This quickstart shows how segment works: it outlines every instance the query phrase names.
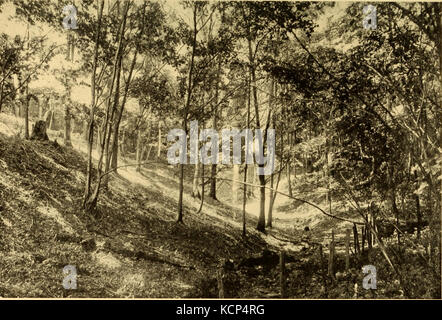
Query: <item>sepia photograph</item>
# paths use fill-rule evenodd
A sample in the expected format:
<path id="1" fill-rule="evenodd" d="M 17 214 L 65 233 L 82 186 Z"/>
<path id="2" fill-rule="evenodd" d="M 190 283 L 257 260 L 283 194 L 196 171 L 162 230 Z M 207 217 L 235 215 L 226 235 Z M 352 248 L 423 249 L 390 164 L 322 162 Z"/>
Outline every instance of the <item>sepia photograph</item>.
<path id="1" fill-rule="evenodd" d="M 86 299 L 175 300 L 175 307 L 169 311 L 177 317 L 210 317 L 222 315 L 263 316 L 267 300 L 441 300 L 441 236 L 442 2 L 148 0 L 0 0 L 0 301 L 20 299 Z M 236 299 L 237 304 L 203 305 L 208 300 Z"/>

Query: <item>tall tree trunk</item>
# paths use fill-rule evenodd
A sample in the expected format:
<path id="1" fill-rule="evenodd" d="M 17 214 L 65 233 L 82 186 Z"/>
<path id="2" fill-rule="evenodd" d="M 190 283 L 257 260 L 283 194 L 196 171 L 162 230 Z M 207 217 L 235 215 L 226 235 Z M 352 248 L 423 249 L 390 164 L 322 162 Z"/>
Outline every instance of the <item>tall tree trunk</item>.
<path id="1" fill-rule="evenodd" d="M 291 182 L 291 160 L 290 157 L 287 161 L 287 176 L 288 192 L 290 196 L 293 196 L 293 194 Z M 291 140 L 292 142 L 291 136 L 289 131 L 287 134 L 287 142 L 290 147 L 291 145 Z M 293 165 L 296 166 L 296 163 Z"/>
<path id="2" fill-rule="evenodd" d="M 250 37 L 248 37 L 249 61 L 250 65 L 250 69 L 252 80 L 252 89 L 254 105 L 256 122 L 256 128 L 259 129 L 261 128 L 259 117 L 259 110 L 257 90 L 256 83 L 256 76 L 254 63 L 255 63 L 253 56 L 252 47 L 252 43 Z M 259 175 L 260 189 L 260 210 L 258 222 L 257 226 L 257 230 L 263 232 L 265 231 L 265 175 Z M 265 139 L 262 140 L 262 145 L 258 146 L 264 153 L 264 143 Z M 262 165 L 257 165 L 262 168 L 264 167 L 263 163 Z"/>
<path id="3" fill-rule="evenodd" d="M 114 127 L 112 153 L 112 162 L 110 166 L 117 173 L 118 161 L 119 129 L 122 117 L 126 103 L 130 85 L 132 79 L 133 71 L 136 63 L 138 51 L 136 47 L 134 54 L 125 86 L 125 89 L 120 109 L 117 116 L 117 120 L 115 123 Z M 141 30 L 140 34 L 143 34 L 145 25 L 144 20 L 145 15 L 146 3 L 143 7 L 143 21 Z M 120 68 L 121 70 L 121 65 Z"/>
<path id="4" fill-rule="evenodd" d="M 237 203 L 239 199 L 238 197 L 240 186 L 238 182 L 232 182 L 232 201 L 233 199 L 234 203 Z M 236 164 L 233 164 L 232 168 L 232 172 L 233 180 L 238 181 L 239 181 L 240 177 L 240 165 Z"/>
<path id="5" fill-rule="evenodd" d="M 247 187 L 246 182 L 247 184 L 248 166 L 247 161 L 246 161 L 244 166 L 243 189 L 244 187 L 243 194 L 242 213 L 243 225 L 242 232 L 242 236 L 245 237 L 246 235 L 246 214 L 247 192 Z M 246 128 L 250 128 L 250 112 L 251 100 L 250 93 L 251 95 L 250 80 L 250 74 L 248 74 L 247 83 L 247 119 Z M 247 158 L 249 144 L 247 143 L 246 142 L 245 153 L 245 154 Z"/>
<path id="6" fill-rule="evenodd" d="M 93 69 L 91 77 L 91 99 L 90 114 L 88 134 L 87 133 L 88 141 L 88 154 L 87 169 L 85 189 L 83 201 L 83 208 L 87 210 L 93 209 L 87 204 L 90 194 L 92 174 L 92 157 L 93 135 L 95 107 L 96 73 L 98 61 L 98 53 L 99 43 L 101 28 L 102 16 L 104 5 L 104 0 L 101 0 L 99 7 L 97 8 L 98 14 L 98 20 L 96 32 L 95 37 L 95 43 L 94 56 Z"/>
<path id="7" fill-rule="evenodd" d="M 26 94 L 25 98 L 24 115 L 25 133 L 25 139 L 29 139 L 29 106 L 30 102 L 29 93 L 29 87 L 27 83 L 26 85 Z"/>
<path id="8" fill-rule="evenodd" d="M 116 80 L 114 100 L 112 104 L 112 109 L 109 121 L 107 133 L 105 148 L 105 167 L 104 172 L 109 172 L 111 157 L 116 151 L 116 155 L 114 157 L 115 161 L 117 161 L 118 153 L 118 127 L 115 120 L 115 117 L 119 118 L 118 113 L 118 109 L 120 97 L 120 83 L 123 54 L 119 54 L 116 72 Z M 109 176 L 110 175 L 106 175 L 103 180 L 103 186 L 107 187 Z M 112 131 L 114 132 L 112 146 L 110 151 L 110 146 L 112 135 Z M 122 39 L 124 34 L 124 28 L 121 35 Z"/>
<path id="9" fill-rule="evenodd" d="M 65 123 L 64 142 L 65 146 L 71 147 L 72 146 L 71 139 L 71 119 L 70 108 L 68 104 L 69 103 L 65 103 L 65 118 L 64 116 Z"/>
<path id="10" fill-rule="evenodd" d="M 205 166 L 203 161 L 201 164 L 201 191 L 200 204 L 197 214 L 201 213 L 204 204 L 205 188 Z M 204 114 L 204 102 L 203 100 L 202 114 Z M 205 128 L 205 123 L 203 119 L 202 127 L 203 125 L 203 131 Z M 197 160 L 197 164 L 199 163 Z"/>
<path id="11" fill-rule="evenodd" d="M 97 138 L 96 149 L 98 154 L 101 154 L 102 150 L 101 145 L 102 147 L 103 141 L 103 123 L 97 126 Z"/>
<path id="12" fill-rule="evenodd" d="M 192 79 L 193 75 L 195 54 L 196 48 L 197 32 L 198 34 L 197 25 L 197 7 L 195 2 L 193 5 L 193 31 L 192 48 L 192 52 L 189 70 L 188 77 L 188 83 L 186 103 L 184 110 L 183 122 L 182 123 L 184 132 L 187 136 L 187 122 L 188 112 L 191 100 L 192 91 L 193 83 Z M 184 181 L 184 164 L 180 162 L 179 167 L 180 174 L 179 181 L 179 190 L 178 209 L 177 222 L 183 222 L 183 203 Z"/>
<path id="13" fill-rule="evenodd" d="M 107 150 L 101 152 L 99 157 L 98 164 L 97 182 L 94 190 L 92 194 L 86 202 L 85 207 L 88 211 L 95 208 L 97 202 L 103 176 L 102 171 L 103 160 L 104 154 Z M 118 48 L 115 54 L 114 67 L 113 66 L 112 85 L 113 83 L 116 76 L 118 61 L 118 57 L 120 56 L 122 49 L 122 43 L 126 22 L 126 20 L 129 8 L 129 4 L 127 1 L 125 4 L 125 9 L 122 22 L 120 26 L 119 37 Z M 113 114 L 109 114 L 110 111 L 108 106 L 105 117 L 105 122 L 103 137 L 109 139 L 107 129 L 108 131 L 108 125 L 110 118 L 112 118 Z M 112 96 L 112 86 L 109 95 Z M 105 148 L 106 146 L 102 144 L 102 148 Z M 103 142 L 106 144 L 106 141 Z M 108 149 L 108 143 L 107 147 Z"/>
<path id="14" fill-rule="evenodd" d="M 271 184 L 271 186 L 269 200 L 268 217 L 266 226 L 271 228 L 272 226 L 272 217 L 273 205 L 274 193 L 273 189 L 274 183 L 274 173 L 272 172 L 270 180 Z M 270 111 L 273 107 L 273 98 L 275 90 L 274 87 L 274 80 L 272 76 L 271 77 L 269 87 L 269 109 Z M 271 122 L 272 120 L 273 128 L 274 126 L 273 116 Z"/>
<path id="15" fill-rule="evenodd" d="M 329 208 L 329 213 L 332 214 L 332 203 L 330 185 L 330 172 L 329 153 L 329 140 L 327 137 L 326 141 L 325 150 L 325 156 L 326 172 L 325 170 L 326 176 L 325 175 L 326 185 L 326 190 L 327 190 L 326 194 L 326 198 Z"/>
<path id="16" fill-rule="evenodd" d="M 221 71 L 221 60 L 220 58 L 218 62 L 217 77 L 215 89 L 215 103 L 213 109 L 213 129 L 217 131 L 217 118 L 218 114 L 219 94 L 219 86 Z M 211 171 L 210 190 L 209 195 L 212 199 L 216 200 L 217 199 L 216 194 L 216 181 L 217 169 L 217 165 L 216 163 L 211 165 Z"/>
<path id="17" fill-rule="evenodd" d="M 107 106 L 104 120 L 103 139 L 103 143 L 101 144 L 102 152 L 100 153 L 97 168 L 98 176 L 94 191 L 89 202 L 95 205 L 97 202 L 100 189 L 103 186 L 107 188 L 110 159 L 109 154 L 109 148 L 112 130 L 112 124 L 114 120 L 115 112 L 118 106 L 119 100 L 119 91 L 120 93 L 119 82 L 121 73 L 123 42 L 126 24 L 130 3 L 126 1 L 122 18 L 119 29 L 118 38 L 118 45 L 115 53 L 110 84 L 109 93 L 107 100 Z M 114 93 L 115 89 L 115 94 L 114 101 L 111 103 L 111 98 Z M 104 176 L 103 173 L 103 163 L 104 165 Z"/>

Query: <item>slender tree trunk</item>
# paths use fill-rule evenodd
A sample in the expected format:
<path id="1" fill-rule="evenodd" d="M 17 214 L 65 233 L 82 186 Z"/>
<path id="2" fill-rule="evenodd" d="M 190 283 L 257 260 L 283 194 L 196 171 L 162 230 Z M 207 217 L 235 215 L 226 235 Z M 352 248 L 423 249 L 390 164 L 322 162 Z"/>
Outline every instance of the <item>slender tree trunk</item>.
<path id="1" fill-rule="evenodd" d="M 101 28 L 102 16 L 104 5 L 104 0 L 101 0 L 100 4 L 97 10 L 98 12 L 98 20 L 96 32 L 95 37 L 95 43 L 94 56 L 93 69 L 91 79 L 91 103 L 90 112 L 89 127 L 87 136 L 88 140 L 88 156 L 87 169 L 85 189 L 83 201 L 83 208 L 87 211 L 91 211 L 93 204 L 88 204 L 88 201 L 90 194 L 92 174 L 92 149 L 93 143 L 94 121 L 95 107 L 96 73 L 98 62 L 98 55 L 99 43 Z"/>
<path id="2" fill-rule="evenodd" d="M 269 199 L 268 217 L 267 222 L 267 227 L 272 227 L 272 215 L 274 194 L 273 190 L 274 182 L 274 173 L 272 172 L 270 180 L 271 180 L 271 187 Z M 271 110 L 273 106 L 273 98 L 275 90 L 274 87 L 274 80 L 272 76 L 271 78 L 269 88 L 269 110 Z M 273 128 L 274 126 L 273 116 L 271 122 L 272 120 Z"/>
<path id="3" fill-rule="evenodd" d="M 197 25 L 197 7 L 195 3 L 193 5 L 193 31 L 192 48 L 192 52 L 189 71 L 188 78 L 188 83 L 186 104 L 184 109 L 183 126 L 183 130 L 187 135 L 187 122 L 188 112 L 191 100 L 192 91 L 193 83 L 192 79 L 193 75 L 195 54 L 196 48 L 197 32 L 198 34 Z M 184 164 L 180 162 L 179 169 L 180 173 L 179 182 L 179 188 L 178 211 L 177 222 L 183 222 L 183 203 L 184 181 Z"/>
<path id="4" fill-rule="evenodd" d="M 244 167 L 244 173 L 243 182 L 244 180 L 243 189 L 243 194 L 242 215 L 243 223 L 242 236 L 246 238 L 246 215 L 247 193 L 247 187 L 248 167 L 247 161 L 246 160 Z M 249 73 L 247 80 L 247 119 L 246 128 L 250 128 L 250 114 L 251 98 L 250 96 L 251 92 L 250 75 Z M 245 148 L 245 153 L 246 157 L 247 157 L 249 145 L 247 142 Z"/>
<path id="5" fill-rule="evenodd" d="M 205 166 L 203 162 L 201 164 L 201 188 L 200 205 L 198 211 L 197 209 L 197 214 L 201 213 L 204 204 L 205 188 Z M 202 114 L 204 114 L 204 102 L 203 100 Z M 202 125 L 204 131 L 205 128 L 205 124 L 204 119 Z M 197 159 L 197 166 L 199 162 L 198 160 L 199 156 Z M 197 189 L 198 187 L 198 182 L 197 184 Z M 199 193 L 199 188 L 198 191 Z"/>
<path id="6" fill-rule="evenodd" d="M 221 71 L 221 59 L 219 59 L 218 64 L 217 77 L 215 89 L 215 103 L 213 109 L 213 129 L 217 131 L 217 118 L 218 114 L 219 92 L 219 86 Z M 209 195 L 212 199 L 216 200 L 217 199 L 216 194 L 216 181 L 217 169 L 217 165 L 216 163 L 211 165 L 211 171 L 210 190 Z"/>
<path id="7" fill-rule="evenodd" d="M 69 103 L 65 103 L 65 123 L 64 142 L 65 146 L 72 147 L 71 136 L 71 119 L 70 108 L 68 104 Z"/>
<path id="8" fill-rule="evenodd" d="M 416 211 L 417 223 L 417 239 L 420 240 L 421 219 L 420 201 L 419 196 L 420 195 L 415 194 Z M 415 169 L 414 174 L 416 185 L 416 189 L 417 189 L 419 185 L 418 181 L 417 172 Z"/>
<path id="9" fill-rule="evenodd" d="M 234 203 L 237 203 L 239 199 L 238 196 L 240 187 L 239 183 L 235 182 L 232 182 L 232 201 L 233 199 Z M 239 181 L 240 177 L 240 165 L 238 164 L 233 164 L 232 168 L 232 172 L 233 180 L 238 181 Z"/>
<path id="10" fill-rule="evenodd" d="M 102 150 L 101 145 L 102 147 L 103 141 L 103 123 L 99 125 L 98 124 L 97 131 L 97 138 L 96 149 L 98 154 L 101 154 Z"/>
<path id="11" fill-rule="evenodd" d="M 274 184 L 274 175 L 272 172 L 270 179 L 270 188 L 271 188 L 269 196 L 269 204 L 268 211 L 267 222 L 266 226 L 270 228 L 272 228 L 272 220 L 273 202 L 274 194 L 273 190 Z"/>
<path id="12" fill-rule="evenodd" d="M 116 173 L 117 171 L 118 164 L 119 144 L 120 146 L 119 137 L 119 126 L 115 124 L 114 126 L 113 133 L 113 138 L 111 152 L 112 152 L 111 157 L 110 164 L 110 168 L 115 170 Z"/>
<path id="13" fill-rule="evenodd" d="M 115 53 L 112 71 L 112 75 L 110 83 L 109 96 L 107 100 L 107 106 L 103 126 L 104 124 L 103 135 L 102 152 L 100 153 L 97 167 L 98 175 L 96 186 L 89 202 L 95 206 L 97 202 L 101 186 L 107 187 L 109 175 L 103 175 L 102 168 L 104 162 L 104 173 L 109 172 L 109 148 L 112 129 L 112 124 L 114 120 L 114 116 L 119 102 L 119 83 L 121 71 L 123 45 L 123 41 L 130 2 L 125 3 L 124 11 L 120 25 L 119 30 L 117 51 Z M 111 98 L 114 93 L 114 84 L 116 81 L 115 96 L 113 103 L 111 103 Z"/>
<path id="14" fill-rule="evenodd" d="M 329 139 L 327 138 L 326 143 L 325 150 L 325 154 L 326 174 L 326 178 L 325 176 L 326 182 L 326 191 L 327 189 L 326 195 L 327 201 L 329 208 L 329 213 L 332 214 L 332 203 L 330 185 L 330 172 L 329 153 Z"/>
<path id="15" fill-rule="evenodd" d="M 29 106 L 30 102 L 29 95 L 29 87 L 27 83 L 26 86 L 26 90 L 24 114 L 25 130 L 25 139 L 29 139 Z"/>
<path id="16" fill-rule="evenodd" d="M 275 191 L 274 193 L 272 190 L 272 194 L 273 194 L 270 198 L 269 210 L 268 217 L 267 227 L 272 227 L 272 215 L 273 209 L 277 194 L 279 193 L 277 193 L 279 186 L 280 180 L 282 171 L 283 171 L 282 165 L 282 161 L 281 161 L 279 166 L 279 170 L 277 180 Z M 272 177 L 272 184 L 271 188 L 273 189 L 273 174 Z"/>
<path id="17" fill-rule="evenodd" d="M 252 89 L 255 112 L 256 124 L 257 129 L 261 128 L 259 117 L 259 110 L 257 90 L 256 83 L 256 76 L 253 56 L 252 49 L 252 43 L 250 38 L 248 39 L 249 57 L 250 69 L 252 80 Z M 265 231 L 265 175 L 259 175 L 260 189 L 260 210 L 258 222 L 257 226 L 257 230 L 263 232 Z M 264 152 L 264 140 L 262 143 L 263 145 L 258 147 Z M 258 165 L 259 167 L 263 167 L 265 165 Z"/>
<path id="18" fill-rule="evenodd" d="M 108 122 L 107 137 L 105 137 L 105 167 L 104 172 L 108 172 L 110 167 L 111 157 L 115 151 L 117 153 L 114 157 L 115 161 L 117 161 L 118 153 L 118 129 L 119 125 L 115 124 L 113 125 L 115 117 L 119 118 L 118 113 L 118 108 L 120 97 L 120 83 L 122 63 L 123 56 L 119 54 L 116 72 L 116 80 L 114 100 L 112 106 L 110 118 Z M 110 175 L 106 175 L 103 180 L 103 186 L 107 187 L 109 176 Z M 112 144 L 112 148 L 110 151 L 110 146 L 112 135 L 112 131 L 114 131 L 113 139 Z M 121 35 L 120 44 L 122 39 L 124 34 L 124 27 Z M 115 116 L 116 112 L 118 114 Z M 110 102 L 110 98 L 108 101 Z"/>
<path id="19" fill-rule="evenodd" d="M 118 162 L 119 129 L 126 102 L 133 73 L 134 68 L 136 63 L 137 57 L 138 52 L 136 48 L 133 57 L 128 76 L 123 97 L 123 101 L 122 101 L 120 110 L 117 117 L 117 120 L 114 126 L 114 129 L 113 138 L 114 136 L 112 149 L 113 150 L 111 168 L 117 172 Z M 144 20 L 143 21 L 141 30 L 141 34 L 143 34 L 145 25 Z M 146 5 L 144 5 L 143 10 L 143 20 L 144 18 Z"/>
<path id="20" fill-rule="evenodd" d="M 96 207 L 97 202 L 103 176 L 102 173 L 102 169 L 104 154 L 108 152 L 108 128 L 110 119 L 112 119 L 114 110 L 109 110 L 109 104 L 106 112 L 104 124 L 105 124 L 104 128 L 103 137 L 105 140 L 101 147 L 105 150 L 100 154 L 98 162 L 98 173 L 97 182 L 94 191 L 87 201 L 85 206 L 88 211 Z M 118 62 L 118 57 L 120 56 L 122 48 L 122 41 L 124 33 L 129 6 L 129 2 L 126 2 L 124 15 L 120 26 L 118 48 L 115 54 L 115 58 L 114 63 L 111 89 L 109 93 L 109 97 L 113 94 L 112 88 L 116 75 L 116 70 Z"/>
<path id="21" fill-rule="evenodd" d="M 287 161 L 287 176 L 288 192 L 290 196 L 293 196 L 292 186 L 291 179 L 291 160 L 290 157 Z M 290 147 L 291 145 L 291 136 L 289 131 L 287 134 L 287 142 Z M 293 165 L 296 166 L 296 165 L 297 164 Z"/>

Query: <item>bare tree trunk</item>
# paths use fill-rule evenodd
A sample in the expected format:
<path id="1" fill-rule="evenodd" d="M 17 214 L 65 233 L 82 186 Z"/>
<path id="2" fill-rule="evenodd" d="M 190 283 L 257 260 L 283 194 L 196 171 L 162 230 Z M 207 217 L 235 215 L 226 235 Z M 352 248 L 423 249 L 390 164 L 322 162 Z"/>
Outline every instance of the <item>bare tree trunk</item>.
<path id="1" fill-rule="evenodd" d="M 219 92 L 219 86 L 221 71 L 221 59 L 219 59 L 218 64 L 217 77 L 215 89 L 215 103 L 213 109 L 213 129 L 217 131 L 217 118 L 218 114 Z M 216 200 L 217 199 L 216 194 L 216 182 L 217 168 L 217 164 L 212 164 L 211 167 L 211 171 L 210 190 L 209 195 L 212 199 Z"/>
<path id="2" fill-rule="evenodd" d="M 123 99 L 120 110 L 117 117 L 117 120 L 114 126 L 114 129 L 113 138 L 114 136 L 112 149 L 113 150 L 111 168 L 117 172 L 118 162 L 118 145 L 119 129 L 122 117 L 127 99 L 129 88 L 132 78 L 133 72 L 136 62 L 138 52 L 136 48 L 134 54 L 130 68 L 129 73 L 125 87 Z M 142 23 L 141 34 L 143 34 L 144 30 L 145 23 Z M 144 5 L 143 10 L 143 19 L 144 21 L 145 11 L 146 5 Z"/>
<path id="3" fill-rule="evenodd" d="M 417 223 L 417 239 L 420 240 L 421 218 L 420 202 L 419 195 L 415 194 L 416 211 Z M 417 172 L 415 169 L 414 174 L 416 185 L 416 189 L 417 189 L 419 185 L 417 176 Z"/>
<path id="4" fill-rule="evenodd" d="M 103 123 L 99 125 L 98 124 L 97 131 L 97 138 L 96 149 L 98 154 L 101 154 L 102 150 L 101 145 L 102 147 L 103 141 Z"/>
<path id="5" fill-rule="evenodd" d="M 249 36 L 248 42 L 249 56 L 250 69 L 252 80 L 252 90 L 254 103 L 256 123 L 256 126 L 259 130 L 261 127 L 259 117 L 259 110 L 257 90 L 256 83 L 256 77 L 252 47 L 252 42 Z M 264 175 L 259 175 L 260 189 L 260 212 L 257 226 L 257 230 L 263 232 L 265 231 L 265 179 Z M 264 152 L 264 144 L 265 138 L 263 142 L 262 140 L 263 145 L 258 147 Z M 263 164 L 258 166 L 263 167 Z"/>
<path id="6" fill-rule="evenodd" d="M 271 179 L 271 187 L 269 199 L 268 217 L 266 226 L 271 228 L 272 226 L 272 215 L 274 199 L 274 194 L 273 190 L 274 182 L 274 174 L 272 170 Z M 271 78 L 269 88 L 269 110 L 271 110 L 273 106 L 273 98 L 275 90 L 274 87 L 274 80 L 272 76 Z M 272 118 L 272 123 L 274 127 L 274 125 L 273 116 Z"/>
<path id="7" fill-rule="evenodd" d="M 24 137 L 25 135 L 25 139 L 29 139 L 29 106 L 30 102 L 29 93 L 29 87 L 27 83 L 26 85 L 26 94 L 25 98 L 24 115 L 25 132 Z"/>
<path id="8" fill-rule="evenodd" d="M 293 196 L 291 181 L 291 159 L 288 159 L 287 168 L 287 176 L 288 192 L 290 196 Z M 289 131 L 287 134 L 287 142 L 290 147 L 291 145 L 291 136 Z"/>
<path id="9" fill-rule="evenodd" d="M 105 167 L 104 172 L 108 172 L 110 167 L 111 156 L 113 153 L 118 151 L 118 127 L 115 123 L 114 127 L 113 125 L 115 117 L 115 113 L 118 113 L 118 108 L 120 96 L 120 83 L 122 63 L 122 55 L 120 54 L 117 58 L 118 60 L 115 73 L 116 77 L 116 81 L 115 90 L 114 100 L 112 104 L 111 114 L 108 120 L 107 138 L 105 135 Z M 103 186 L 107 187 L 109 176 L 110 175 L 106 175 L 103 180 Z M 110 150 L 110 146 L 112 135 L 113 128 L 115 130 L 113 138 L 112 149 Z M 124 34 L 124 26 L 121 34 L 120 45 L 121 45 Z M 114 158 L 117 162 L 118 153 L 117 153 Z M 112 92 L 113 87 L 111 87 L 110 92 Z M 124 21 L 126 17 L 125 15 Z M 108 101 L 110 102 L 110 98 Z"/>
<path id="10" fill-rule="evenodd" d="M 193 75 L 195 54 L 196 48 L 197 32 L 198 34 L 197 25 L 197 7 L 195 2 L 193 5 L 193 31 L 192 48 L 192 52 L 189 71 L 188 78 L 188 83 L 186 103 L 184 111 L 183 124 L 183 130 L 187 135 L 187 122 L 188 112 L 191 100 L 192 91 L 193 83 L 192 79 Z M 179 188 L 178 211 L 177 222 L 183 222 L 183 203 L 184 181 L 184 164 L 180 162 L 179 169 L 180 167 Z"/>
<path id="11" fill-rule="evenodd" d="M 273 209 L 277 194 L 279 193 L 277 193 L 279 186 L 280 181 L 282 170 L 283 172 L 282 162 L 281 160 L 279 167 L 279 169 L 277 181 L 275 191 L 274 193 L 272 189 L 272 196 L 270 197 L 270 201 L 269 208 L 267 225 L 268 227 L 272 227 L 272 215 Z M 273 190 L 273 173 L 272 175 L 271 187 Z"/>
<path id="12" fill-rule="evenodd" d="M 65 123 L 64 142 L 65 146 L 72 147 L 71 136 L 71 118 L 70 109 L 68 103 L 65 103 Z"/>
<path id="13" fill-rule="evenodd" d="M 274 194 L 273 190 L 274 184 L 274 175 L 272 172 L 270 179 L 270 188 L 271 188 L 269 196 L 269 201 L 268 214 L 266 227 L 272 228 L 272 220 L 273 202 Z"/>
<path id="14" fill-rule="evenodd" d="M 243 221 L 242 236 L 245 237 L 246 235 L 246 214 L 247 192 L 247 184 L 246 186 L 247 181 L 248 167 L 247 160 L 245 163 L 243 182 L 244 180 L 243 189 L 244 187 L 243 194 L 242 216 Z M 251 91 L 250 84 L 250 75 L 249 73 L 247 80 L 247 119 L 246 128 L 249 128 L 250 124 L 250 113 L 251 99 L 250 95 Z M 245 149 L 245 155 L 249 154 L 248 153 L 249 144 L 247 142 Z"/>
<path id="15" fill-rule="evenodd" d="M 239 199 L 238 196 L 240 187 L 239 183 L 235 182 L 232 182 L 232 198 L 235 203 L 237 203 Z M 232 168 L 232 172 L 233 180 L 238 181 L 239 181 L 240 177 L 240 165 L 238 164 L 233 164 Z"/>
<path id="16" fill-rule="evenodd" d="M 97 202 L 103 176 L 102 171 L 103 160 L 104 154 L 108 152 L 109 138 L 108 127 L 110 125 L 110 121 L 113 117 L 114 109 L 109 110 L 110 106 L 109 104 L 105 116 L 103 137 L 105 141 L 104 142 L 101 147 L 105 150 L 101 152 L 99 157 L 98 164 L 98 173 L 97 182 L 94 191 L 87 201 L 85 206 L 88 211 L 95 208 Z M 117 70 L 118 60 L 121 54 L 122 48 L 122 42 L 129 8 L 129 4 L 130 3 L 126 2 L 125 9 L 122 21 L 120 26 L 119 35 L 118 48 L 115 55 L 111 85 L 111 89 L 108 96 L 111 96 L 112 94 L 113 83 L 115 79 Z M 109 130 L 111 130 L 110 126 Z"/>
<path id="17" fill-rule="evenodd" d="M 197 209 L 197 214 L 201 213 L 204 204 L 205 190 L 205 166 L 203 161 L 201 164 L 201 190 L 200 205 L 198 211 Z M 204 113 L 204 108 L 205 102 L 204 100 L 205 94 L 203 94 L 202 113 L 203 115 Z M 203 129 L 204 130 L 205 128 L 205 123 L 204 119 L 202 123 Z M 199 155 L 197 158 L 197 166 L 199 162 L 199 160 L 198 162 Z M 198 185 L 197 183 L 197 187 L 198 189 Z M 199 143 L 198 146 L 199 148 Z"/>
<path id="18" fill-rule="evenodd" d="M 328 274 L 332 280 L 335 280 L 335 269 L 334 267 L 335 249 L 334 230 L 332 230 L 332 239 L 330 243 L 330 252 L 329 257 Z"/>
<path id="19" fill-rule="evenodd" d="M 103 175 L 102 168 L 104 161 L 105 168 L 104 173 L 108 173 L 109 163 L 109 146 L 112 127 L 116 105 L 118 105 L 119 99 L 115 99 L 113 104 L 110 103 L 110 98 L 113 93 L 115 80 L 119 77 L 121 69 L 121 58 L 123 47 L 123 41 L 130 2 L 126 2 L 125 5 L 122 20 L 120 24 L 119 33 L 118 46 L 114 57 L 112 77 L 110 82 L 111 86 L 109 90 L 109 96 L 104 120 L 103 143 L 101 146 L 102 150 L 99 156 L 97 168 L 98 174 L 97 182 L 93 193 L 88 201 L 90 207 L 96 207 L 101 186 L 104 176 L 104 186 L 107 187 L 108 175 Z M 115 91 L 119 92 L 119 86 Z M 115 97 L 119 96 L 117 93 Z"/>
<path id="20" fill-rule="evenodd" d="M 92 174 L 92 157 L 93 135 L 95 107 L 96 73 L 98 61 L 98 51 L 101 28 L 102 16 L 104 5 L 104 0 L 101 0 L 99 7 L 97 8 L 98 14 L 98 21 L 95 38 L 94 60 L 93 65 L 93 69 L 91 79 L 91 103 L 90 112 L 89 127 L 87 136 L 88 140 L 88 159 L 86 179 L 85 189 L 83 203 L 83 208 L 87 211 L 92 210 L 91 206 L 87 204 L 90 194 Z"/>

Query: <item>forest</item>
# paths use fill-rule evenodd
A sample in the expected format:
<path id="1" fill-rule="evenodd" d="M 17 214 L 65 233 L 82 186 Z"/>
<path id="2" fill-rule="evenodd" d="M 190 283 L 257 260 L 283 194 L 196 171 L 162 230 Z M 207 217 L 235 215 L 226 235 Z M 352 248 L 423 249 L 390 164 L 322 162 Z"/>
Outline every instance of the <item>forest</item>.
<path id="1" fill-rule="evenodd" d="M 441 299 L 441 164 L 442 4 L 434 2 L 372 2 L 127 0 L 0 0 L 0 297 L 221 298 Z M 177 156 L 173 145 L 185 140 Z"/>

